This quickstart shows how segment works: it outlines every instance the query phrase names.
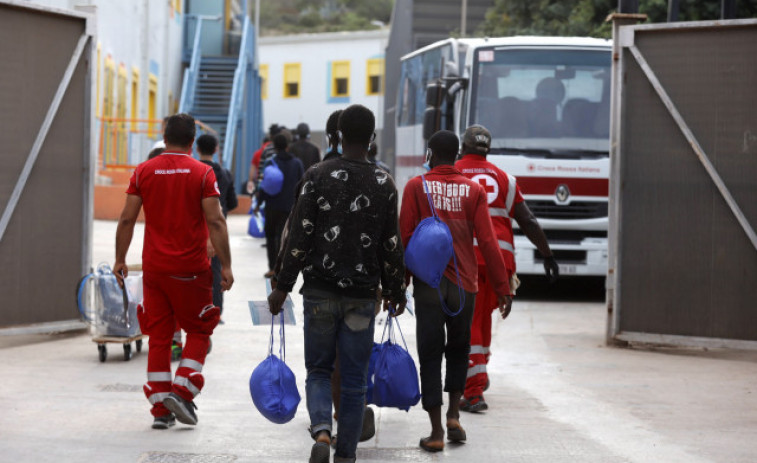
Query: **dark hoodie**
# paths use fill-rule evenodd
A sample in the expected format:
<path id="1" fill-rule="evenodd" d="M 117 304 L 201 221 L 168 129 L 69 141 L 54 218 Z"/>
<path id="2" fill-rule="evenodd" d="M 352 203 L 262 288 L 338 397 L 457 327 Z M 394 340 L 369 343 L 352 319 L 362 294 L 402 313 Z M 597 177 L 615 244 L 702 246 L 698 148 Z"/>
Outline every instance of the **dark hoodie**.
<path id="1" fill-rule="evenodd" d="M 265 209 L 270 210 L 283 211 L 288 213 L 294 205 L 297 185 L 304 173 L 302 162 L 291 154 L 285 151 L 283 152 L 277 152 L 273 157 L 266 161 L 266 165 L 261 168 L 261 172 L 274 160 L 283 174 L 284 179 L 282 189 L 277 195 L 272 196 L 260 189 L 260 201 L 265 202 Z"/>

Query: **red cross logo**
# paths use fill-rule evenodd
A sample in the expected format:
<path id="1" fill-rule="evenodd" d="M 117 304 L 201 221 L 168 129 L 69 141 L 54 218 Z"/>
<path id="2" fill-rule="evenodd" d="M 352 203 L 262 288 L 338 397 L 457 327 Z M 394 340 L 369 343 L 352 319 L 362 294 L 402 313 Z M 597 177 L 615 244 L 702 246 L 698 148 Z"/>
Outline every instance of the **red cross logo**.
<path id="1" fill-rule="evenodd" d="M 483 187 L 487 194 L 487 200 L 488 204 L 492 204 L 496 199 L 499 193 L 499 186 L 495 179 L 488 175 L 480 174 L 473 177 L 472 180 L 477 183 L 478 183 Z"/>

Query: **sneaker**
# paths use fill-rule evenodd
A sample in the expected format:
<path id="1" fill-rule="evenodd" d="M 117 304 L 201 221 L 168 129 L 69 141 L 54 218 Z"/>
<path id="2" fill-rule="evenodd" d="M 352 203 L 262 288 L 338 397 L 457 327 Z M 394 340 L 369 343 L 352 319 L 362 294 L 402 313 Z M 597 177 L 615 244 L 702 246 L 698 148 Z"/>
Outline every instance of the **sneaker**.
<path id="1" fill-rule="evenodd" d="M 182 423 L 190 425 L 196 425 L 198 421 L 197 415 L 194 410 L 197 408 L 193 401 L 188 401 L 173 392 L 162 401 L 165 407 L 175 414 L 177 420 Z"/>
<path id="2" fill-rule="evenodd" d="M 161 416 L 155 417 L 152 426 L 153 429 L 167 429 L 175 425 L 175 416 L 171 413 Z"/>
<path id="3" fill-rule="evenodd" d="M 183 349 L 182 344 L 178 343 L 175 341 L 172 342 L 171 353 L 171 361 L 177 361 L 181 359 Z"/>
<path id="4" fill-rule="evenodd" d="M 470 398 L 465 398 L 461 399 L 459 406 L 461 410 L 466 412 L 475 413 L 483 411 L 488 409 L 488 406 L 482 396 L 474 396 Z"/>
<path id="5" fill-rule="evenodd" d="M 364 411 L 364 415 L 361 434 L 358 442 L 363 442 L 368 440 L 375 436 L 375 418 L 374 413 L 371 407 L 366 406 Z"/>

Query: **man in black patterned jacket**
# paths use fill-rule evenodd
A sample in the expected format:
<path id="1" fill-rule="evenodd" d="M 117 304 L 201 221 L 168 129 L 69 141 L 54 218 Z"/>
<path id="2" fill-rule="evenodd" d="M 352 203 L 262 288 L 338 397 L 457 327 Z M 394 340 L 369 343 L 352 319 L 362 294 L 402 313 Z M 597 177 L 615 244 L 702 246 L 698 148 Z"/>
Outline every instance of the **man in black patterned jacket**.
<path id="1" fill-rule="evenodd" d="M 373 342 L 376 293 L 378 287 L 382 287 L 385 310 L 389 304 L 395 307 L 394 316 L 401 314 L 405 308 L 404 264 L 403 247 L 399 236 L 397 189 L 391 176 L 367 160 L 367 149 L 374 135 L 375 117 L 370 110 L 360 105 L 353 105 L 344 110 L 339 119 L 343 148 L 343 156 L 316 164 L 306 173 L 292 219 L 291 229 L 276 287 L 269 297 L 270 310 L 274 315 L 280 311 L 287 294 L 292 290 L 299 272 L 303 272 L 304 319 L 307 405 L 311 420 L 310 432 L 316 442 L 311 451 L 311 462 L 329 462 L 332 425 L 331 374 L 338 349 L 341 372 L 341 392 L 335 462 L 354 462 L 363 419 L 367 367 Z"/>

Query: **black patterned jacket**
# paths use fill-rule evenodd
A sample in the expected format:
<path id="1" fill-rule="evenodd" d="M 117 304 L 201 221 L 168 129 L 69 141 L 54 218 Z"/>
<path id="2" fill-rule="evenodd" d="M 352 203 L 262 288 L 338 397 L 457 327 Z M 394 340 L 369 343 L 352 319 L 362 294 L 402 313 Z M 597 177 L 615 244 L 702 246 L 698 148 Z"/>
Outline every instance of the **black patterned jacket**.
<path id="1" fill-rule="evenodd" d="M 404 277 L 405 273 L 403 249 L 399 234 L 397 189 L 391 175 L 373 164 L 339 157 L 322 162 L 310 168 L 303 179 L 300 194 L 293 214 L 282 267 L 277 276 L 277 288 L 290 293 L 301 270 L 304 278 L 303 290 L 310 288 L 323 290 L 349 297 L 373 299 L 380 283 L 384 297 L 392 297 L 396 302 L 405 301 Z"/>

